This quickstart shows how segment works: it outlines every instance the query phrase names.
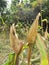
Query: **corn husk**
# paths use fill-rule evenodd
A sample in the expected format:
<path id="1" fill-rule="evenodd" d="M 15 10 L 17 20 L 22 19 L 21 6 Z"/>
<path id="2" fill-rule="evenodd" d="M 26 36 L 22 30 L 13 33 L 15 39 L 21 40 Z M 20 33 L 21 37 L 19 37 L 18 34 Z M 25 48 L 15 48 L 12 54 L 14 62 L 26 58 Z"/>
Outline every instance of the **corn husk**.
<path id="1" fill-rule="evenodd" d="M 12 26 L 10 28 L 10 44 L 13 50 L 16 54 L 21 53 L 22 48 L 24 43 L 23 40 L 21 40 L 19 39 L 17 34 L 16 31 L 14 24 L 12 24 Z"/>
<path id="2" fill-rule="evenodd" d="M 10 44 L 12 48 L 14 51 L 15 52 L 17 52 L 18 48 L 17 49 L 19 42 L 19 40 L 17 35 L 16 32 L 14 24 L 12 24 L 12 26 L 10 28 Z"/>
<path id="3" fill-rule="evenodd" d="M 37 16 L 36 17 L 36 18 L 30 28 L 27 36 L 27 42 L 30 43 L 34 43 L 35 40 L 37 35 L 38 23 L 39 18 L 40 14 L 39 12 Z"/>

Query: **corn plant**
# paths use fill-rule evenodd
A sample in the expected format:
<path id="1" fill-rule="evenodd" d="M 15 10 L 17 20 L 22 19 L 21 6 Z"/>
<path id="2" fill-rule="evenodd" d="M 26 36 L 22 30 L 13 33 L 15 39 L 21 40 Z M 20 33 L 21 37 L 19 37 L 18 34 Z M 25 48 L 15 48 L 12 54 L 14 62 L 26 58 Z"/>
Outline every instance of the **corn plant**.
<path id="1" fill-rule="evenodd" d="M 26 39 L 27 44 L 23 44 L 23 41 L 19 39 L 16 33 L 14 25 L 14 23 L 10 29 L 10 40 L 11 46 L 14 51 L 14 54 L 12 54 L 8 57 L 11 59 L 8 59 L 7 63 L 3 64 L 6 65 L 19 65 L 19 56 L 22 51 L 27 48 L 28 48 L 28 59 L 27 57 L 28 61 L 28 64 L 26 65 L 30 65 L 30 61 L 32 49 L 32 45 L 35 43 L 36 43 L 38 50 L 39 48 L 41 62 L 40 65 L 48 65 L 48 60 L 45 44 L 44 46 L 44 41 L 42 39 L 40 35 L 37 31 L 38 27 L 38 22 L 40 14 L 41 13 L 39 13 L 36 18 L 32 25 L 31 26 L 27 35 L 27 41 Z"/>

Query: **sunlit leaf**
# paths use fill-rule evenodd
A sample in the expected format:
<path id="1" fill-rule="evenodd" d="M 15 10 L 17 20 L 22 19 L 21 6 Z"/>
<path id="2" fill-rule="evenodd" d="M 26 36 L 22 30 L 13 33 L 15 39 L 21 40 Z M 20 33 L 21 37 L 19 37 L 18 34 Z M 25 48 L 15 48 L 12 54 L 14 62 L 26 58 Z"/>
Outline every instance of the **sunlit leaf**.
<path id="1" fill-rule="evenodd" d="M 15 53 L 11 53 L 13 54 L 9 54 L 9 58 L 8 59 L 4 65 L 15 65 L 14 60 L 15 62 Z"/>

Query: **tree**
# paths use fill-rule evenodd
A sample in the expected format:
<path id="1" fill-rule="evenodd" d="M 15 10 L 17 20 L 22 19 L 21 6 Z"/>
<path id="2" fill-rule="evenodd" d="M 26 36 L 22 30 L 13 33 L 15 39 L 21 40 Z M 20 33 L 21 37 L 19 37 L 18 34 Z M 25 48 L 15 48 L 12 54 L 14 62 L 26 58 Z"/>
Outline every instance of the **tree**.
<path id="1" fill-rule="evenodd" d="M 0 12 L 3 12 L 6 7 L 7 3 L 6 0 L 0 0 Z"/>
<path id="2" fill-rule="evenodd" d="M 35 0 L 30 0 L 30 2 L 37 1 Z"/>
<path id="3" fill-rule="evenodd" d="M 25 4 L 29 4 L 30 2 L 30 0 L 23 0 L 24 5 Z"/>
<path id="4" fill-rule="evenodd" d="M 20 3 L 19 2 L 19 0 L 12 0 L 11 7 L 11 11 L 14 12 L 16 11 L 16 4 Z"/>

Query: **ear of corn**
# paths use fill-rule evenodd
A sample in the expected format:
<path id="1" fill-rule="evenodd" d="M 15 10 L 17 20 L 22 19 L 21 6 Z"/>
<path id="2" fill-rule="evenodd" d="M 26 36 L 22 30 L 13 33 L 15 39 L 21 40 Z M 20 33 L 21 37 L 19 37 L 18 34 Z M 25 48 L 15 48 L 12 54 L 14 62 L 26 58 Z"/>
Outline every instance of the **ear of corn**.
<path id="1" fill-rule="evenodd" d="M 39 34 L 37 36 L 37 46 L 40 52 L 41 56 L 41 65 L 48 65 L 48 60 L 47 55 L 46 48 L 44 44 L 44 42 Z"/>
<path id="2" fill-rule="evenodd" d="M 31 26 L 28 33 L 27 38 L 27 42 L 31 43 L 35 43 L 34 42 L 36 38 L 38 26 L 38 22 L 40 14 L 39 12 L 35 20 Z"/>
<path id="3" fill-rule="evenodd" d="M 18 50 L 18 47 L 17 49 L 19 41 L 17 34 L 16 35 L 16 31 L 14 25 L 14 23 L 10 28 L 10 44 L 12 48 L 14 51 L 15 52 L 19 51 Z"/>

